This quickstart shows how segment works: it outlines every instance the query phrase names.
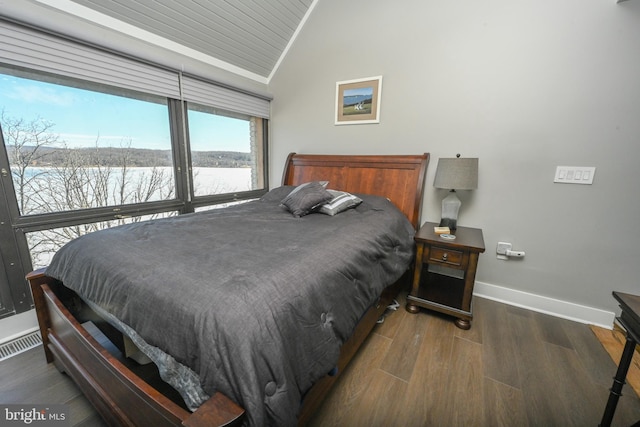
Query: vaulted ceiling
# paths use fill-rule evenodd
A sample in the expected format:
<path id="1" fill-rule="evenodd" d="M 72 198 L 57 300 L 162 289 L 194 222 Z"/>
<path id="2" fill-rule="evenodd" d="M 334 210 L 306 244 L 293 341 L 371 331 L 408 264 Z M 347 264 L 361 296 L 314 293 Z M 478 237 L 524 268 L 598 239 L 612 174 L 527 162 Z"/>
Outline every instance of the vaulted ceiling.
<path id="1" fill-rule="evenodd" d="M 24 4 L 39 5 L 55 11 L 76 17 L 101 27 L 221 68 L 229 72 L 266 84 L 275 71 L 318 0 L 92 0 L 27 0 Z M 20 7 L 10 1 L 5 6 Z M 0 0 L 0 6 L 6 1 Z"/>

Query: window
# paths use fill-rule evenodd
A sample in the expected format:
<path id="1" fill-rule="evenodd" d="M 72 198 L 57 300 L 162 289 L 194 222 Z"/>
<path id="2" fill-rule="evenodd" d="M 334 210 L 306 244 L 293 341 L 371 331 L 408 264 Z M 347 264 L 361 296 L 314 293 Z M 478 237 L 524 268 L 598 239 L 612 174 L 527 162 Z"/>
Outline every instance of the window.
<path id="1" fill-rule="evenodd" d="M 264 149 L 265 119 L 187 102 L 187 132 L 190 150 L 189 156 L 175 155 L 183 149 L 182 139 L 171 132 L 170 121 L 179 122 L 184 119 L 169 104 L 179 105 L 179 101 L 47 74 L 0 68 L 0 111 L 0 123 L 18 211 L 18 223 L 32 216 L 45 217 L 50 214 L 64 214 L 50 226 L 40 227 L 35 220 L 36 230 L 25 234 L 32 266 L 45 267 L 55 251 L 68 241 L 85 233 L 140 219 L 140 209 L 153 216 L 176 214 L 176 201 L 186 213 L 257 197 L 254 190 L 265 190 Z M 176 180 L 182 170 L 179 158 L 186 158 L 189 180 Z M 96 213 L 94 218 L 83 220 L 81 211 L 111 208 Z M 190 194 L 200 201 L 194 204 L 179 198 Z M 148 208 L 140 208 L 152 202 L 175 202 Z"/>
<path id="2" fill-rule="evenodd" d="M 175 197 L 175 190 L 167 100 L 151 96 L 141 97 L 124 96 L 82 89 L 58 83 L 51 83 L 4 74 L 0 76 L 0 119 L 20 214 L 27 215 L 121 205 L 171 199 Z"/>
<path id="3" fill-rule="evenodd" d="M 189 135 L 192 165 L 192 174 L 194 197 L 230 193 L 237 193 L 264 188 L 262 156 L 261 119 L 235 113 L 223 112 L 217 109 L 189 103 L 188 111 Z"/>

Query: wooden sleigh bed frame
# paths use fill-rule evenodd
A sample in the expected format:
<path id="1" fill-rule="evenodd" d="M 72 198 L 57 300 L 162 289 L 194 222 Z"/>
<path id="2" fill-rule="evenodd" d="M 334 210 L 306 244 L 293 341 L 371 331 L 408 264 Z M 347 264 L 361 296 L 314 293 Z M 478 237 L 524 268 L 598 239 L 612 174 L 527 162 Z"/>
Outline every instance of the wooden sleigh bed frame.
<path id="1" fill-rule="evenodd" d="M 217 392 L 194 412 L 189 411 L 166 392 L 150 379 L 155 375 L 138 372 L 134 363 L 122 357 L 117 348 L 103 338 L 118 342 L 118 337 L 107 323 L 77 306 L 79 299 L 61 283 L 45 275 L 42 269 L 30 273 L 27 278 L 31 286 L 47 362 L 54 362 L 59 369 L 70 376 L 108 424 L 114 426 L 223 426 L 241 424 L 244 410 L 222 394 Z M 291 153 L 288 157 L 283 177 L 282 185 L 295 185 L 312 180 L 329 180 L 330 188 L 356 193 L 372 194 L 387 197 L 404 213 L 416 229 L 419 225 L 425 174 L 430 155 L 351 156 L 345 155 L 302 155 Z M 342 347 L 338 365 L 338 374 L 320 379 L 305 396 L 298 425 L 305 425 L 320 405 L 329 390 L 355 354 L 389 304 L 409 279 L 407 273 L 399 281 L 387 287 L 378 300 L 362 317 L 351 337 Z"/>

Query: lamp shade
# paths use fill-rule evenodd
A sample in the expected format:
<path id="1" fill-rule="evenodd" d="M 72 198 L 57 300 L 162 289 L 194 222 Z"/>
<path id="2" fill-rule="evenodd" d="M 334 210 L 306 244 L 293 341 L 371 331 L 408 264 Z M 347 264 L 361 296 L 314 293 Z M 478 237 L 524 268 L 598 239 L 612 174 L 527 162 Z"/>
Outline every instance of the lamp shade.
<path id="1" fill-rule="evenodd" d="M 452 190 L 472 190 L 477 188 L 478 184 L 478 158 L 439 158 L 433 187 Z"/>

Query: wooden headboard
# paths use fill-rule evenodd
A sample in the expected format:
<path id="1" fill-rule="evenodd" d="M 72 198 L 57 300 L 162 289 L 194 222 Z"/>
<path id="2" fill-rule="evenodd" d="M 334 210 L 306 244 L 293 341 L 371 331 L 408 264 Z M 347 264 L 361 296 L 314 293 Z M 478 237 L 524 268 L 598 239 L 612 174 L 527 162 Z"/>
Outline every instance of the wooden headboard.
<path id="1" fill-rule="evenodd" d="M 283 177 L 283 185 L 298 185 L 305 182 L 317 180 L 329 180 L 328 188 L 350 192 L 376 195 L 386 197 L 394 203 L 407 217 L 416 229 L 419 225 L 424 189 L 425 175 L 429 159 L 429 154 L 425 153 L 421 155 L 306 155 L 291 153 L 288 157 Z"/>

